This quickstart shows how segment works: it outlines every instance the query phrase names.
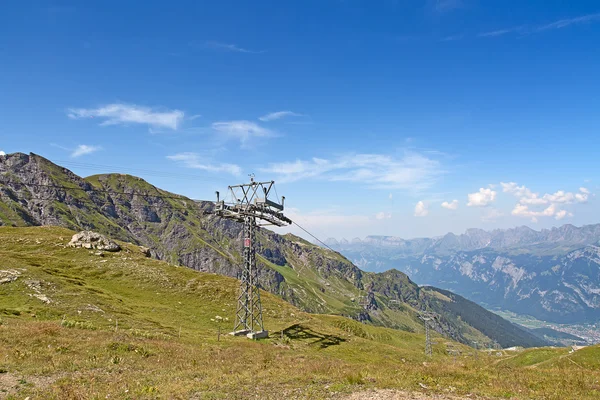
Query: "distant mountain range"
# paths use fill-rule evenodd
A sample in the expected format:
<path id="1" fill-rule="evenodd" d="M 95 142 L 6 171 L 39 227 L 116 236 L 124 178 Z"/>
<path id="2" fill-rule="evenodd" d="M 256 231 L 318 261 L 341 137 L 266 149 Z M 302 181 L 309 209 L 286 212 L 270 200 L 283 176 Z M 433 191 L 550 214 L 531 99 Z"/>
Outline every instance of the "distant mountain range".
<path id="1" fill-rule="evenodd" d="M 428 284 L 450 290 L 491 309 L 498 308 L 532 316 L 543 320 L 560 323 L 578 323 L 600 320 L 600 224 L 578 227 L 568 224 L 561 227 L 537 231 L 525 226 L 512 229 L 488 231 L 473 228 L 460 235 L 450 233 L 442 237 L 413 239 L 409 240 L 387 236 L 369 236 L 364 239 L 342 240 L 328 239 L 326 243 L 343 254 L 361 268 L 370 271 L 383 271 L 394 268 L 406 273 L 419 284 Z"/>
<path id="2" fill-rule="evenodd" d="M 600 224 L 577 227 L 567 223 L 561 227 L 536 231 L 526 226 L 509 229 L 500 229 L 489 231 L 478 229 L 469 229 L 463 234 L 458 235 L 450 233 L 440 237 L 428 238 L 404 239 L 392 236 L 368 236 L 363 240 L 355 238 L 350 241 L 344 239 L 338 240 L 330 238 L 324 242 L 330 246 L 355 249 L 362 248 L 366 249 L 376 247 L 393 249 L 395 254 L 406 256 L 419 256 L 424 254 L 447 255 L 460 251 L 468 251 L 479 250 L 484 248 L 517 253 L 524 251 L 541 255 L 561 254 L 569 250 L 574 250 L 592 244 L 597 244 L 600 240 Z"/>

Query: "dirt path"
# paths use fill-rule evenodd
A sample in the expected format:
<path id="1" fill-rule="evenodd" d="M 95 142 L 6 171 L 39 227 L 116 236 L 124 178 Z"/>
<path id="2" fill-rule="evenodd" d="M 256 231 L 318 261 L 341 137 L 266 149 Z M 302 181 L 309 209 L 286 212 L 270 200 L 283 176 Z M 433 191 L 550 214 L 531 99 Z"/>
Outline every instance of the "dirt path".
<path id="1" fill-rule="evenodd" d="M 393 390 L 387 390 L 381 389 L 379 390 L 373 390 L 354 393 L 348 396 L 342 398 L 342 400 L 465 400 L 484 399 L 474 395 L 463 397 L 447 394 L 430 394 L 415 392 L 409 392 Z"/>

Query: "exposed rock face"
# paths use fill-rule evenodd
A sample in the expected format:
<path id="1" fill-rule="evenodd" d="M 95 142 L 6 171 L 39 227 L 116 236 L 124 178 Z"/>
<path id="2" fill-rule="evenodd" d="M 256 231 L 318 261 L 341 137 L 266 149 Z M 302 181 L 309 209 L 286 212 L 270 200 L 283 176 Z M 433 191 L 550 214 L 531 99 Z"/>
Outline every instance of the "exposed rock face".
<path id="1" fill-rule="evenodd" d="M 74 235 L 71 240 L 68 244 L 69 247 L 92 249 L 100 250 L 112 252 L 117 252 L 121 250 L 121 247 L 115 242 L 111 240 L 100 234 L 94 232 L 88 231 L 83 231 Z"/>

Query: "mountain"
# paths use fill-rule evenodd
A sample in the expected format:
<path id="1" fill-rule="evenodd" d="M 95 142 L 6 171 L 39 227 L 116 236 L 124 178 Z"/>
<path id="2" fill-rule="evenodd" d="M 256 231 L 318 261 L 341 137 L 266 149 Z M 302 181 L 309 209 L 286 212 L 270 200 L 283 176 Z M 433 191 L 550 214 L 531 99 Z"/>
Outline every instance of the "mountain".
<path id="1" fill-rule="evenodd" d="M 264 399 L 344 399 L 373 398 L 372 389 L 385 388 L 384 398 L 488 399 L 497 398 L 598 399 L 600 374 L 600 346 L 592 346 L 570 353 L 570 349 L 534 348 L 521 353 L 507 350 L 479 351 L 433 333 L 433 357 L 425 357 L 425 335 L 373 326 L 338 316 L 306 313 L 270 293 L 262 292 L 265 322 L 272 336 L 259 342 L 227 335 L 235 311 L 238 282 L 231 278 L 181 267 L 147 257 L 136 245 L 120 242 L 121 251 L 111 252 L 68 247 L 67 243 L 75 232 L 61 227 L 0 227 L 0 399 L 7 399 L 239 399 L 253 397 Z M 395 396 L 393 390 L 404 390 Z"/>
<path id="2" fill-rule="evenodd" d="M 600 320 L 600 224 L 578 227 L 571 225 L 537 231 L 525 227 L 487 232 L 482 230 L 472 229 L 461 235 L 448 234 L 440 238 L 407 240 L 391 237 L 368 237 L 360 242 L 343 245 L 339 243 L 333 246 L 364 270 L 379 271 L 395 268 L 410 275 L 417 283 L 432 285 L 453 291 L 489 308 L 496 308 L 532 316 L 538 319 L 558 323 L 582 323 Z"/>
<path id="3" fill-rule="evenodd" d="M 74 230 L 93 230 L 121 240 L 149 247 L 154 258 L 199 270 L 238 278 L 242 230 L 239 224 L 213 215 L 213 202 L 197 202 L 159 189 L 139 178 L 120 174 L 95 175 L 84 179 L 40 156 L 17 153 L 0 157 L 0 220 L 3 226 L 57 225 Z M 474 341 L 491 344 L 494 340 L 504 346 L 539 346 L 547 343 L 531 333 L 505 325 L 502 319 L 477 306 L 477 313 L 497 322 L 497 329 L 491 331 L 478 318 L 467 324 L 454 303 L 466 301 L 459 296 L 449 297 L 432 288 L 420 288 L 402 272 L 392 271 L 381 274 L 362 271 L 339 253 L 321 248 L 293 235 L 278 235 L 266 229 L 259 229 L 257 246 L 259 279 L 263 288 L 309 312 L 341 315 L 372 324 L 416 332 L 424 330 L 418 315 L 420 310 L 434 311 L 440 315 L 434 329 L 461 342 L 470 344 Z"/>
<path id="4" fill-rule="evenodd" d="M 396 255 L 409 256 L 419 256 L 425 254 L 442 256 L 451 254 L 461 251 L 471 251 L 486 248 L 511 253 L 519 254 L 526 252 L 538 255 L 549 255 L 562 254 L 567 251 L 598 243 L 600 239 L 600 224 L 577 227 L 567 224 L 562 226 L 536 231 L 526 226 L 509 229 L 499 229 L 488 232 L 480 229 L 469 229 L 463 234 L 458 235 L 450 233 L 438 238 L 426 238 L 406 239 L 390 236 L 368 236 L 363 240 L 356 238 L 349 242 L 344 239 L 339 241 L 333 238 L 326 239 L 326 244 L 354 251 L 365 250 L 376 248 L 390 250 Z"/>

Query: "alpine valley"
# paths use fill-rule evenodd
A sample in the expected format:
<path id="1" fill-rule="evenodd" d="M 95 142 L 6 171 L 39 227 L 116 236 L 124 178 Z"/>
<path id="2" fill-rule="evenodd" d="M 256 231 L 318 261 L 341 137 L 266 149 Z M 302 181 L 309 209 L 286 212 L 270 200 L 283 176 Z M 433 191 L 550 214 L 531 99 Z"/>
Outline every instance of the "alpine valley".
<path id="1" fill-rule="evenodd" d="M 369 236 L 363 240 L 355 239 L 351 241 L 328 239 L 327 243 L 353 261 L 357 266 L 370 271 L 382 271 L 395 268 L 407 274 L 418 284 L 431 285 L 455 292 L 490 309 L 502 310 L 558 324 L 593 324 L 600 320 L 600 224 L 577 227 L 570 225 L 537 231 L 525 226 L 504 230 L 485 231 L 471 228 L 461 235 L 449 233 L 443 237 L 406 240 L 395 237 L 379 236 Z"/>

